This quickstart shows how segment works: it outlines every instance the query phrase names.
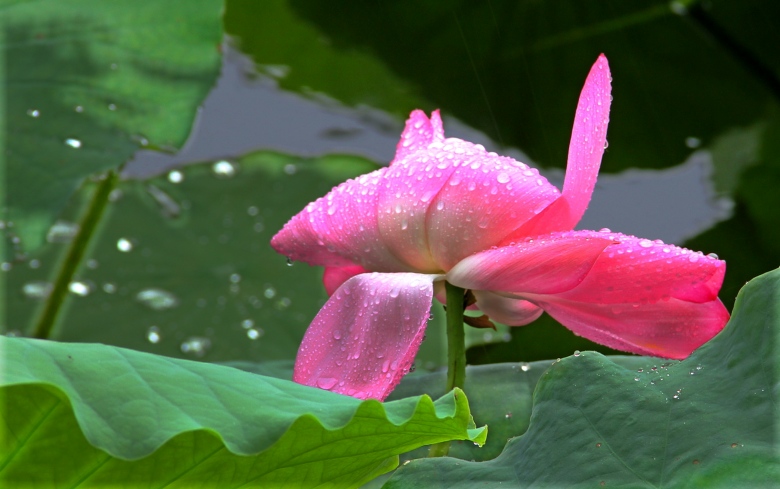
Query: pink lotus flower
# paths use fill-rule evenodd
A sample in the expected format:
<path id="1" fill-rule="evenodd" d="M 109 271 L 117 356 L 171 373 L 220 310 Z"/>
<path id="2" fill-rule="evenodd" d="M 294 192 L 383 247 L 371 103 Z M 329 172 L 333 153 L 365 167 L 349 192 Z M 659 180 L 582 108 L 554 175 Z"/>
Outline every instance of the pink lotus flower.
<path id="1" fill-rule="evenodd" d="M 294 216 L 270 242 L 275 250 L 293 259 L 325 267 L 324 282 L 330 297 L 307 330 L 295 362 L 294 381 L 356 397 L 384 399 L 409 370 L 424 335 L 434 294 L 442 298 L 443 280 L 473 292 L 477 307 L 492 319 L 513 326 L 526 325 L 545 311 L 577 334 L 615 349 L 681 360 L 719 332 L 730 316 L 717 296 L 726 269 L 723 261 L 675 246 L 608 231 L 572 231 L 589 203 L 606 143 L 611 86 L 607 60 L 602 54 L 590 70 L 578 103 L 569 151 L 567 171 L 562 193 L 526 164 L 486 151 L 482 146 L 445 136 L 438 110 L 429 119 L 419 109 L 411 113 L 391 165 L 341 184 Z"/>

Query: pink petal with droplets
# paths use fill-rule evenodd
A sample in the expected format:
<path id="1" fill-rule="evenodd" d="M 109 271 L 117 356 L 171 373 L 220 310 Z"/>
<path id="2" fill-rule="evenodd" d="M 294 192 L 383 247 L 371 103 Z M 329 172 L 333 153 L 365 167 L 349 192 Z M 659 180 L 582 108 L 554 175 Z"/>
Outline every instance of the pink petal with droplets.
<path id="1" fill-rule="evenodd" d="M 569 149 L 566 174 L 561 197 L 531 221 L 507 238 L 508 242 L 522 237 L 572 229 L 581 219 L 590 201 L 607 141 L 606 138 L 611 100 L 611 75 L 606 57 L 602 53 L 591 68 L 580 95 L 575 117 Z"/>
<path id="2" fill-rule="evenodd" d="M 407 120 L 399 142 L 398 142 L 394 159 L 391 165 L 404 158 L 415 151 L 426 148 L 435 141 L 443 141 L 444 137 L 443 126 L 439 110 L 433 110 L 430 120 L 422 110 L 417 109 L 412 112 Z"/>
<path id="3" fill-rule="evenodd" d="M 381 239 L 378 226 L 377 209 L 378 188 L 382 183 L 387 167 L 347 181 L 334 188 L 325 197 L 318 199 L 292 218 L 272 239 L 271 244 L 275 250 L 291 259 L 317 265 L 342 267 L 356 265 L 375 271 L 392 272 L 410 271 L 410 267 L 395 257 Z"/>
<path id="4" fill-rule="evenodd" d="M 446 139 L 442 153 L 435 154 L 439 164 L 455 167 L 450 177 L 430 205 L 427 222 L 429 244 L 433 258 L 442 269 L 447 270 L 467 256 L 495 245 L 559 197 L 559 191 L 534 169 L 511 158 L 489 153 L 479 146 L 456 139 Z"/>
<path id="5" fill-rule="evenodd" d="M 323 281 L 326 291 L 329 296 L 333 294 L 344 282 L 356 275 L 369 272 L 370 271 L 358 265 L 351 265 L 353 266 L 339 267 L 326 267 L 323 274 Z"/>
<path id="6" fill-rule="evenodd" d="M 363 399 L 371 398 L 383 400 L 409 370 L 422 340 L 427 324 L 433 293 L 433 282 L 442 276 L 405 273 L 368 273 L 355 276 L 345 282 L 331 297 L 316 316 L 306 333 L 297 355 L 293 378 L 296 382 Z"/>
<path id="7" fill-rule="evenodd" d="M 576 287 L 588 274 L 591 268 L 602 253 L 613 241 L 607 236 L 582 235 L 578 232 L 567 232 L 540 236 L 509 246 L 500 247 L 477 253 L 464 259 L 447 273 L 447 279 L 450 283 L 466 289 L 505 292 L 521 295 L 525 293 L 548 294 L 560 293 Z"/>
<path id="8" fill-rule="evenodd" d="M 512 159 L 487 152 L 483 147 L 454 138 L 442 141 L 437 140 L 425 148 L 408 154 L 394 163 L 385 174 L 386 186 L 382 187 L 378 203 L 379 228 L 383 239 L 391 251 L 416 271 L 434 273 L 448 269 L 462 258 L 495 244 L 558 197 L 559 191 L 534 169 Z"/>
<path id="9" fill-rule="evenodd" d="M 489 291 L 479 291 L 477 290 L 473 292 L 477 300 L 476 304 L 481 311 L 490 317 L 490 319 L 510 326 L 520 326 L 528 324 L 540 317 L 543 312 L 541 308 L 534 304 L 525 300 L 506 297 L 499 295 Z"/>
<path id="10" fill-rule="evenodd" d="M 598 258 L 583 281 L 575 288 L 560 294 L 560 298 L 576 302 L 610 304 L 652 302 L 667 299 L 671 297 L 690 302 L 705 303 L 716 299 L 725 274 L 725 261 L 661 242 L 615 233 L 588 231 L 574 231 L 577 235 L 590 238 L 607 237 L 618 244 L 610 244 Z"/>
<path id="11" fill-rule="evenodd" d="M 644 304 L 597 304 L 572 302 L 548 295 L 547 301 L 540 297 L 535 300 L 545 311 L 576 334 L 615 349 L 641 354 L 677 359 L 683 359 L 722 330 L 729 318 L 729 313 L 718 299 L 702 303 L 693 303 L 672 298 L 664 301 Z"/>

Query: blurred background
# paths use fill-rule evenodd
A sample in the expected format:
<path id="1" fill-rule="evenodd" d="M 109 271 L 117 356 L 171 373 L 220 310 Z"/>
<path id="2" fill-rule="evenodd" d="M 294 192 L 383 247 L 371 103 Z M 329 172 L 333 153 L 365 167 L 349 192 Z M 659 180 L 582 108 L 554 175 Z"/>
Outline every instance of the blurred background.
<path id="1" fill-rule="evenodd" d="M 579 229 L 605 228 L 717 254 L 728 263 L 721 299 L 730 310 L 743 283 L 780 265 L 780 4 L 772 0 L 667 2 L 650 0 L 544 1 L 361 2 L 347 6 L 294 0 L 252 1 L 141 1 L 128 5 L 75 0 L 40 9 L 30 2 L 5 1 L 0 53 L 5 96 L 2 100 L 3 207 L 0 284 L 4 297 L 1 329 L 7 334 L 30 335 L 51 326 L 50 338 L 66 341 L 99 342 L 201 361 L 252 361 L 260 371 L 287 374 L 304 330 L 326 299 L 319 269 L 287 262 L 268 247 L 269 239 L 293 214 L 340 182 L 389 163 L 409 111 L 441 109 L 447 135 L 466 139 L 535 166 L 557 186 L 562 183 L 574 110 L 586 74 L 600 52 L 608 56 L 613 77 L 613 102 L 605 156 L 593 199 Z M 609 350 L 574 336 L 546 315 L 528 327 L 469 332 L 469 362 L 527 361 L 563 357 L 578 349 Z M 434 370 L 446 362 L 441 306 L 437 304 L 417 362 L 418 370 Z"/>

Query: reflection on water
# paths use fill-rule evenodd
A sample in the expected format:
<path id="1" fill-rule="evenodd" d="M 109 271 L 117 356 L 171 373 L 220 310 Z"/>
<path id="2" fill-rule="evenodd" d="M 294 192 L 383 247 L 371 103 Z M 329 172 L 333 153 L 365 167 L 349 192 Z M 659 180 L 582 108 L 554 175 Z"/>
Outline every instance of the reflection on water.
<path id="1" fill-rule="evenodd" d="M 348 108 L 324 96 L 307 98 L 278 89 L 272 77 L 257 77 L 252 61 L 231 47 L 226 45 L 222 76 L 205 102 L 191 137 L 184 149 L 174 156 L 142 149 L 125 168 L 125 176 L 140 178 L 164 172 L 189 163 L 234 157 L 253 150 L 268 149 L 304 156 L 314 156 L 331 153 L 357 154 L 381 163 L 392 160 L 403 122 L 375 109 L 365 107 Z M 583 229 L 609 228 L 619 232 L 679 244 L 731 216 L 733 201 L 716 195 L 712 182 L 712 158 L 706 150 L 691 153 L 687 161 L 675 167 L 662 170 L 630 170 L 617 174 L 601 174 L 589 208 L 578 228 Z M 445 115 L 446 134 L 481 144 L 487 148 L 536 166 L 521 150 L 501 148 L 485 135 Z M 542 173 L 556 186 L 562 187 L 564 172 L 558 169 L 542 169 Z"/>

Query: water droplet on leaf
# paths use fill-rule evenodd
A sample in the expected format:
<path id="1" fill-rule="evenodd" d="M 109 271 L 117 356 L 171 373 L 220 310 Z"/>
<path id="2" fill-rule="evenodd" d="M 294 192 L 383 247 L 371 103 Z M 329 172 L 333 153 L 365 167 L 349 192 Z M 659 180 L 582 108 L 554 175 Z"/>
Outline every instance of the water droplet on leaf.
<path id="1" fill-rule="evenodd" d="M 178 306 L 179 302 L 178 298 L 170 292 L 157 288 L 148 288 L 139 292 L 136 296 L 136 300 L 146 306 L 154 310 L 164 310 L 173 308 Z"/>

